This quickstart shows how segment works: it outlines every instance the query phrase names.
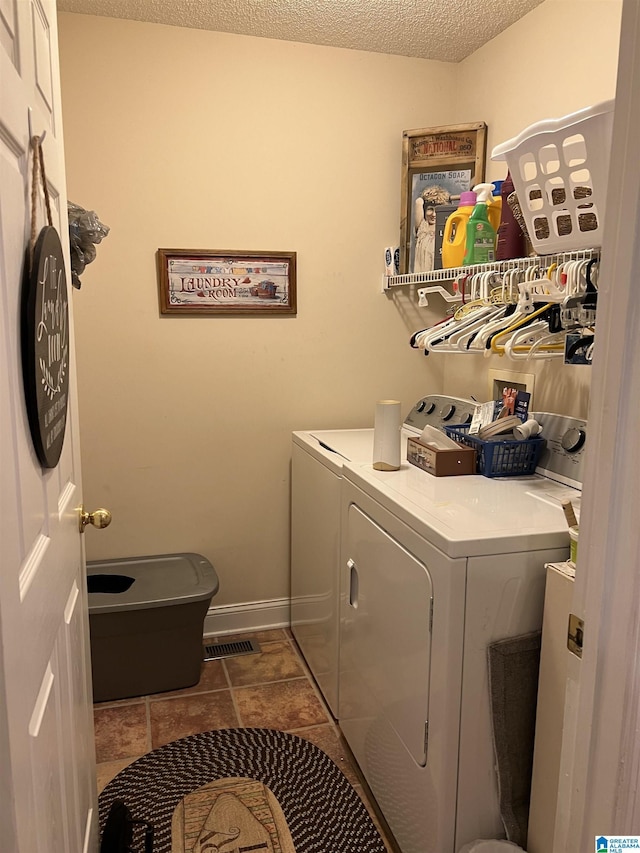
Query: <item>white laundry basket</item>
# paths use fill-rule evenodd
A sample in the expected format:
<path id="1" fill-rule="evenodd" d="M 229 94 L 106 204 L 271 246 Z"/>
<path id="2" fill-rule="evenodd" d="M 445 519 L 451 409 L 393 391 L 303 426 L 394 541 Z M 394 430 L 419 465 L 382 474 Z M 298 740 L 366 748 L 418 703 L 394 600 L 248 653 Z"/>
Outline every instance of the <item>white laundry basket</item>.
<path id="1" fill-rule="evenodd" d="M 513 181 L 518 201 L 533 247 L 538 254 L 560 253 L 601 246 L 603 229 L 613 121 L 614 101 L 610 100 L 578 111 L 561 118 L 541 121 L 525 129 L 518 136 L 494 147 L 491 160 L 506 161 Z"/>
<path id="2" fill-rule="evenodd" d="M 475 841 L 465 845 L 457 853 L 519 853 L 525 853 L 521 847 L 511 842 L 504 840 L 495 840 L 486 839 Z"/>

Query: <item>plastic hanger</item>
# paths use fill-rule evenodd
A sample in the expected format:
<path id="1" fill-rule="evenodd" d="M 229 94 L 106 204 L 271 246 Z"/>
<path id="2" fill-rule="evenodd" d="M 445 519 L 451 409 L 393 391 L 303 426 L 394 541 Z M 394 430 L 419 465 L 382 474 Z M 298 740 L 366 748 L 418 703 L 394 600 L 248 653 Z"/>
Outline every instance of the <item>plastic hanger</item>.
<path id="1" fill-rule="evenodd" d="M 478 295 L 475 299 L 458 309 L 454 315 L 458 322 L 458 326 L 452 329 L 445 340 L 432 342 L 431 349 L 442 349 L 453 352 L 467 352 L 467 341 L 481 329 L 490 317 L 501 310 L 500 306 L 494 305 L 490 299 L 491 285 L 495 280 L 495 274 L 491 272 L 483 272 L 473 276 L 471 288 L 473 295 Z"/>
<path id="2" fill-rule="evenodd" d="M 520 359 L 524 360 L 556 357 L 564 355 L 566 332 L 550 332 L 548 324 L 544 321 L 538 321 L 516 331 L 505 344 L 504 349 L 505 355 L 516 360 Z"/>
<path id="3" fill-rule="evenodd" d="M 416 344 L 428 352 L 438 349 L 446 349 L 448 340 L 451 334 L 461 329 L 469 322 L 475 322 L 479 316 L 478 312 L 482 312 L 481 317 L 492 307 L 487 301 L 486 297 L 481 291 L 478 274 L 471 277 L 471 300 L 466 302 L 455 311 L 453 317 L 442 323 L 420 333 L 416 338 Z"/>
<path id="4" fill-rule="evenodd" d="M 453 335 L 459 335 L 469 329 L 475 329 L 483 325 L 487 317 L 496 310 L 494 306 L 483 305 L 476 308 L 474 312 L 460 319 L 454 317 L 451 325 L 445 329 L 441 334 L 427 335 L 423 340 L 424 347 L 430 351 L 438 351 L 442 350 L 455 351 L 454 346 L 454 342 L 449 342 Z"/>
<path id="5" fill-rule="evenodd" d="M 502 323 L 509 306 L 503 305 L 497 305 L 491 314 L 484 317 L 478 326 L 467 330 L 460 336 L 457 342 L 458 349 L 470 352 L 485 348 L 482 338 L 488 328 L 493 328 L 497 323 Z"/>
<path id="6" fill-rule="evenodd" d="M 424 341 L 430 332 L 435 332 L 444 333 L 446 329 L 452 322 L 454 318 L 452 314 L 444 317 L 432 326 L 426 329 L 420 330 L 412 335 L 409 342 L 411 347 L 419 349 L 424 348 Z M 458 280 L 454 281 L 453 291 L 457 293 L 461 302 L 465 304 L 467 300 L 466 287 L 467 282 L 470 278 L 470 274 L 466 274 Z M 428 354 L 426 350 L 424 354 Z"/>
<path id="7" fill-rule="evenodd" d="M 470 273 L 454 283 L 455 297 L 447 291 L 448 301 L 461 301 L 451 317 L 445 317 L 436 324 L 413 335 L 410 341 L 412 347 L 424 349 L 426 355 L 430 352 L 482 353 L 487 357 L 494 353 L 518 360 L 555 358 L 563 355 L 566 347 L 566 330 L 571 329 L 589 329 L 595 325 L 598 260 L 574 259 L 551 265 L 546 269 L 531 265 L 524 269 L 513 267 L 500 274 L 494 270 Z M 593 353 L 593 334 L 586 333 L 574 345 L 576 351 L 585 346 Z"/>
<path id="8" fill-rule="evenodd" d="M 564 353 L 565 332 L 560 321 L 560 309 L 557 304 L 552 303 L 541 312 L 536 319 L 532 320 L 517 327 L 511 326 L 513 330 L 504 345 L 504 354 L 515 359 L 544 358 L 555 357 Z"/>
<path id="9" fill-rule="evenodd" d="M 467 323 L 462 329 L 452 335 L 450 342 L 452 350 L 457 350 L 463 352 L 468 352 L 473 341 L 482 330 L 489 323 L 499 315 L 503 315 L 506 309 L 506 306 L 495 306 L 489 309 L 487 313 L 472 322 Z"/>
<path id="10" fill-rule="evenodd" d="M 506 329 L 498 333 L 491 338 L 490 348 L 492 352 L 504 355 L 504 346 L 497 342 L 509 335 L 518 328 L 526 323 L 530 322 L 535 318 L 540 316 L 551 307 L 554 303 L 546 303 L 541 307 L 529 314 L 523 317 L 519 317 L 516 321 Z"/>
<path id="11" fill-rule="evenodd" d="M 492 324 L 490 328 L 479 334 L 480 339 L 477 344 L 478 350 L 483 343 L 486 357 L 491 354 L 493 340 L 496 335 L 502 332 L 516 328 L 516 324 L 519 319 L 525 322 L 531 317 L 535 309 L 532 295 L 529 288 L 529 280 L 525 277 L 525 281 L 517 283 L 518 293 L 518 300 L 515 306 L 515 309 L 506 311 L 503 318 L 498 320 Z"/>

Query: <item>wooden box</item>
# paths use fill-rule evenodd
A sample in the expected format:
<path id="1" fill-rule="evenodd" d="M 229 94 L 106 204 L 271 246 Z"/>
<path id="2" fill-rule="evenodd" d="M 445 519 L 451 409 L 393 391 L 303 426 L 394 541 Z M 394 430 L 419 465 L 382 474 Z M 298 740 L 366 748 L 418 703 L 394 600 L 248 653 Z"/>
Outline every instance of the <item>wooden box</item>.
<path id="1" fill-rule="evenodd" d="M 416 438 L 409 437 L 407 444 L 407 458 L 410 463 L 435 476 L 447 476 L 476 474 L 476 451 L 472 448 L 460 446 L 459 449 L 442 450 L 425 443 Z"/>

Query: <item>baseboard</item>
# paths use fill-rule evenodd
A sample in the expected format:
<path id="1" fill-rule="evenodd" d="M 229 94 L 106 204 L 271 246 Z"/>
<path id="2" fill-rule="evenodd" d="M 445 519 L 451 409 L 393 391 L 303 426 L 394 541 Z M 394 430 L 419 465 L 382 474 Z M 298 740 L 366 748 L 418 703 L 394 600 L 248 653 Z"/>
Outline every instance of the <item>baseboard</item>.
<path id="1" fill-rule="evenodd" d="M 290 602 L 288 598 L 278 599 L 217 606 L 210 607 L 204 621 L 204 636 L 221 636 L 231 634 L 288 627 L 290 626 Z"/>

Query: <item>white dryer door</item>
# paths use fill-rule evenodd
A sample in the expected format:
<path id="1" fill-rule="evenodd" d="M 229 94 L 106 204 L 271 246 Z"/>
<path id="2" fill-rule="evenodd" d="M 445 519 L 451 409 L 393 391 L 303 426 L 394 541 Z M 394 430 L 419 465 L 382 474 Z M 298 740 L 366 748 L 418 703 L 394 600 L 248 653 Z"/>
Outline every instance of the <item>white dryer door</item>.
<path id="1" fill-rule="evenodd" d="M 345 684 L 344 700 L 341 704 L 340 723 L 364 772 L 376 770 L 371 765 L 381 738 L 392 736 L 389 727 L 417 765 L 424 766 L 427 761 L 426 740 L 429 715 L 429 684 L 431 657 L 432 580 L 428 568 L 353 504 L 349 507 L 348 528 L 348 588 L 345 605 L 341 654 L 341 684 Z"/>

